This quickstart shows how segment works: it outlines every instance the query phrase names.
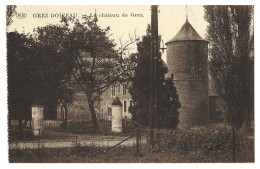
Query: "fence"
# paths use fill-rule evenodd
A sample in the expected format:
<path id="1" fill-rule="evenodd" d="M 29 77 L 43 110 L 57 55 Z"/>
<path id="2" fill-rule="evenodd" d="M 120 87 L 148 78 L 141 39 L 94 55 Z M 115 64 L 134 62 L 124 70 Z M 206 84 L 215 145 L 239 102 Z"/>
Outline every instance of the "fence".
<path id="1" fill-rule="evenodd" d="M 62 120 L 44 120 L 44 129 L 41 131 L 39 130 L 42 139 L 61 139 L 70 138 L 72 139 L 80 136 L 97 134 L 100 135 L 106 135 L 111 134 L 111 123 L 112 125 L 111 119 L 105 117 L 98 119 L 98 127 L 99 125 L 98 131 L 94 131 L 93 123 L 89 118 L 82 116 L 67 121 L 67 127 L 64 127 L 64 121 Z M 18 120 L 12 120 L 10 125 L 9 128 L 9 141 L 24 140 L 28 140 L 39 139 L 35 137 L 33 137 L 31 122 L 30 122 L 25 126 L 21 129 L 22 128 L 19 128 Z M 123 118 L 123 132 L 125 133 L 129 133 L 132 131 L 133 127 L 131 123 L 131 120 L 125 118 L 124 120 Z"/>

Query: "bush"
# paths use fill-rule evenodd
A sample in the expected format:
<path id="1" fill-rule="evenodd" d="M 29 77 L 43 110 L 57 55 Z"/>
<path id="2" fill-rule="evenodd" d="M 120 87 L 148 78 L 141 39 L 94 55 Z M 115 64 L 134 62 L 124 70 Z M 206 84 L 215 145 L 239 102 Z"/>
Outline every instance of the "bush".
<path id="1" fill-rule="evenodd" d="M 187 155 L 191 152 L 200 152 L 204 154 L 209 157 L 218 156 L 218 158 L 224 158 L 224 156 L 230 160 L 232 160 L 232 150 L 233 142 L 232 131 L 225 129 L 214 130 L 212 129 L 192 129 L 188 130 L 176 130 L 172 131 L 168 130 L 157 132 L 157 138 L 156 147 L 157 151 L 174 151 L 179 154 L 183 155 Z M 236 137 L 236 155 L 237 161 L 252 161 L 254 158 L 254 140 L 250 139 L 243 133 L 237 132 Z"/>

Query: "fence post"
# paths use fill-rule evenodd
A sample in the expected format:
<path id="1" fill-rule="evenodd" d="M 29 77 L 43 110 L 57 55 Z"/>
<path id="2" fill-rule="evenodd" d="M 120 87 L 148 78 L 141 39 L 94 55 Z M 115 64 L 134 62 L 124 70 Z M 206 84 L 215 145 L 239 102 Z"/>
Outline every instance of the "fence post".
<path id="1" fill-rule="evenodd" d="M 40 128 L 42 132 L 44 129 L 44 108 L 41 106 L 32 106 L 32 123 L 33 135 L 35 136 L 39 136 L 40 134 L 39 130 Z"/>

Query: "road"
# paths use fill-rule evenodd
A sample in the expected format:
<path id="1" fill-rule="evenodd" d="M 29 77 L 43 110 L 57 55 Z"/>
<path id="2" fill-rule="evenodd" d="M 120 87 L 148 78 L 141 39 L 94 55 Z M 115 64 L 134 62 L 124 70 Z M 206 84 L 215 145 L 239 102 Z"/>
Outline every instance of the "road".
<path id="1" fill-rule="evenodd" d="M 78 137 L 77 142 L 76 139 L 72 140 L 40 140 L 30 141 L 14 142 L 9 144 L 9 148 L 12 149 L 29 149 L 48 148 L 55 148 L 74 147 L 76 144 L 76 142 L 79 143 L 82 145 L 88 146 L 105 147 L 111 147 L 126 139 L 128 137 L 93 137 L 89 139 L 88 139 L 84 137 L 83 138 L 79 138 Z M 120 145 L 128 146 L 131 146 L 136 144 L 136 138 L 134 137 L 127 140 Z M 145 143 L 147 143 L 147 141 L 148 140 L 144 139 L 142 141 L 143 145 Z"/>

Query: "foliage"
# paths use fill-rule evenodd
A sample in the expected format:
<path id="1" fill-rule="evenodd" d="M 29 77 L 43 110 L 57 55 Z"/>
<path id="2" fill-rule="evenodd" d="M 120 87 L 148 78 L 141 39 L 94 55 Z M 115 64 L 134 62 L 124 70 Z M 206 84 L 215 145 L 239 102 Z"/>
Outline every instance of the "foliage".
<path id="1" fill-rule="evenodd" d="M 42 68 L 45 72 L 47 76 L 45 80 L 48 81 L 48 88 L 51 89 L 51 93 L 47 91 L 46 93 L 51 96 L 55 99 L 60 101 L 65 110 L 65 117 L 63 127 L 67 128 L 67 124 L 68 104 L 74 100 L 74 94 L 77 90 L 69 86 L 71 78 L 71 71 L 74 66 L 73 60 L 68 53 L 69 53 L 69 34 L 70 30 L 68 28 L 57 25 L 48 25 L 43 27 L 38 27 L 34 32 L 34 39 L 36 43 L 38 48 L 41 49 L 41 55 L 42 59 L 41 63 L 44 67 Z M 42 99 L 42 93 L 41 96 Z"/>
<path id="2" fill-rule="evenodd" d="M 65 109 L 65 121 L 64 126 L 67 126 L 67 116 L 68 110 L 67 105 L 73 101 L 73 96 L 76 91 L 83 91 L 87 97 L 87 102 L 92 118 L 94 128 L 98 130 L 98 125 L 94 108 L 94 104 L 99 98 L 100 94 L 107 90 L 111 85 L 125 81 L 131 76 L 132 70 L 128 67 L 131 66 L 131 61 L 126 52 L 129 46 L 135 42 L 135 37 L 130 37 L 130 41 L 126 43 L 121 43 L 120 49 L 115 49 L 115 45 L 114 41 L 110 39 L 109 30 L 111 28 L 102 29 L 96 25 L 97 19 L 93 21 L 87 18 L 85 22 L 81 22 L 77 19 L 73 18 L 62 18 L 61 24 L 51 25 L 35 28 L 33 34 L 29 35 L 20 34 L 16 32 L 8 33 L 7 37 L 8 41 L 7 45 L 8 51 L 7 57 L 8 59 L 8 67 L 9 99 L 10 107 L 19 107 L 16 105 L 20 104 L 29 109 L 33 104 L 46 106 L 48 111 L 48 105 L 52 104 L 52 109 L 59 99 Z M 23 103 L 25 99 L 23 97 L 30 99 L 26 105 Z M 20 113 L 20 119 L 23 118 L 25 113 Z M 30 111 L 26 109 L 27 114 L 30 115 Z M 16 110 L 13 112 L 19 112 Z"/>
<path id="3" fill-rule="evenodd" d="M 222 157 L 219 157 L 219 159 L 232 161 L 232 146 L 233 142 L 231 135 L 232 135 L 232 131 L 228 129 L 208 129 L 200 128 L 202 129 L 180 130 L 173 131 L 165 130 L 157 133 L 158 138 L 155 150 L 160 152 L 163 151 L 173 151 L 177 152 L 182 155 L 186 155 L 190 153 L 199 151 L 207 156 L 219 156 L 227 155 L 230 159 L 222 159 Z M 254 159 L 254 140 L 248 138 L 248 136 L 244 133 L 236 132 L 236 157 L 237 161 L 250 161 Z"/>
<path id="4" fill-rule="evenodd" d="M 30 89 L 37 89 L 32 91 L 33 97 L 25 90 L 19 96 L 27 96 L 31 99 L 29 105 L 33 104 L 38 105 L 45 105 L 49 102 L 55 103 L 59 99 L 65 109 L 65 126 L 67 126 L 67 116 L 68 110 L 67 105 L 73 101 L 73 94 L 77 91 L 82 91 L 86 94 L 94 125 L 96 130 L 98 126 L 94 109 L 94 103 L 98 99 L 100 94 L 109 88 L 112 84 L 121 82 L 130 76 L 131 70 L 129 67 L 130 59 L 126 58 L 126 48 L 136 40 L 130 38 L 130 42 L 121 45 L 120 49 L 116 51 L 114 42 L 109 37 L 109 27 L 103 30 L 90 20 L 82 23 L 74 18 L 62 18 L 61 24 L 53 25 L 49 25 L 35 29 L 33 34 L 29 36 L 20 34 L 24 39 L 28 39 L 32 40 L 33 49 L 29 49 L 25 42 L 21 40 L 7 38 L 11 43 L 8 43 L 9 59 L 8 63 L 9 79 L 10 84 L 16 84 L 14 88 L 9 84 L 9 93 L 15 93 L 16 88 L 20 89 L 23 84 L 27 86 L 30 85 Z M 18 67 L 19 57 L 24 55 L 28 58 L 28 63 L 21 62 Z M 19 48 L 12 43 L 21 42 Z M 19 69 L 26 70 L 29 68 L 30 72 L 19 71 Z M 12 52 L 16 52 L 16 58 L 12 57 Z M 13 98 L 19 98 L 16 93 Z M 12 104 L 10 100 L 11 105 L 17 106 L 17 103 Z M 25 53 L 22 49 L 29 51 Z M 18 78 L 13 81 L 12 78 Z M 25 78 L 26 74 L 29 78 Z M 14 81 L 22 82 L 16 83 Z"/>
<path id="5" fill-rule="evenodd" d="M 7 34 L 7 48 L 8 76 L 8 89 L 9 113 L 10 117 L 18 115 L 20 119 L 23 118 L 27 119 L 31 117 L 31 105 L 38 105 L 47 106 L 45 111 L 50 118 L 52 114 L 48 114 L 48 104 L 55 104 L 59 98 L 64 100 L 69 104 L 73 99 L 73 91 L 64 85 L 64 83 L 69 77 L 69 70 L 71 70 L 70 58 L 60 50 L 64 50 L 58 47 L 62 45 L 63 39 L 59 35 L 65 34 L 63 29 L 56 26 L 48 25 L 48 26 L 36 29 L 32 35 L 20 34 L 16 32 L 11 32 Z M 55 33 L 56 37 L 53 36 Z"/>
<path id="6" fill-rule="evenodd" d="M 151 37 L 150 28 L 148 25 L 147 33 L 137 45 L 138 49 L 138 53 L 136 59 L 137 65 L 135 71 L 135 76 L 133 79 L 133 84 L 130 90 L 129 90 L 132 96 L 134 104 L 131 110 L 134 119 L 144 125 L 147 126 L 149 122 L 149 118 L 150 92 L 150 66 L 149 61 L 150 63 L 151 49 Z M 166 74 L 168 70 L 163 60 L 158 58 L 156 65 L 156 79 L 157 101 L 157 117 L 155 117 L 157 120 L 157 128 L 176 128 L 179 122 L 179 114 L 178 109 L 180 108 L 180 104 L 177 92 L 172 79 L 165 78 L 165 74 Z"/>
<path id="7" fill-rule="evenodd" d="M 6 26 L 12 25 L 10 24 L 13 22 L 12 18 L 16 13 L 16 7 L 18 6 L 14 5 L 7 5 L 6 8 Z"/>
<path id="8" fill-rule="evenodd" d="M 213 79 L 217 93 L 226 102 L 228 110 L 227 118 L 228 122 L 236 128 L 241 128 L 242 123 L 248 113 L 253 111 L 252 99 L 253 99 L 253 47 L 254 42 L 252 29 L 251 29 L 253 17 L 253 6 L 204 6 L 205 10 L 205 19 L 209 24 L 207 30 L 207 38 L 210 43 L 209 53 L 210 52 L 209 70 L 210 74 Z"/>
<path id="9" fill-rule="evenodd" d="M 9 118 L 18 117 L 20 118 L 26 116 L 30 116 L 30 111 L 28 108 L 34 100 L 35 96 L 36 89 L 34 85 L 35 83 L 32 74 L 33 72 L 31 59 L 35 53 L 35 48 L 34 44 L 33 39 L 27 37 L 26 35 L 15 32 L 7 33 L 7 64 L 8 68 L 7 72 L 8 76 L 8 98 L 9 114 Z"/>

